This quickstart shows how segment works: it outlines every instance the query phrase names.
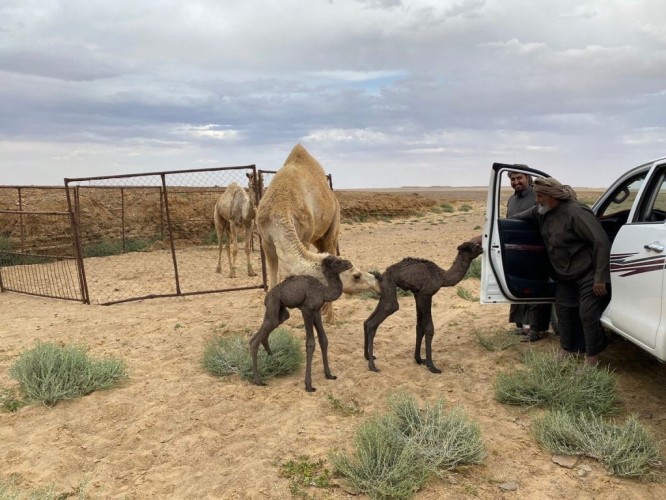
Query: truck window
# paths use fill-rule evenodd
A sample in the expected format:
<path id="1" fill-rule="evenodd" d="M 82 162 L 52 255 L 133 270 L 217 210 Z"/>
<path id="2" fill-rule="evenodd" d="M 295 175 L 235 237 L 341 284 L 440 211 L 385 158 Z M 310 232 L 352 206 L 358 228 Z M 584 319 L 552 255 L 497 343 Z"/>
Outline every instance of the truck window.
<path id="1" fill-rule="evenodd" d="M 597 211 L 597 217 L 608 236 L 610 241 L 613 242 L 617 233 L 623 225 L 627 222 L 629 213 L 640 189 L 644 182 L 647 171 L 646 171 L 628 179 L 611 194 Z"/>
<path id="2" fill-rule="evenodd" d="M 624 214 L 625 219 L 633 205 L 637 195 L 644 182 L 647 172 L 643 172 L 629 179 L 615 190 L 603 205 L 597 212 L 597 218 L 609 218 Z"/>
<path id="3" fill-rule="evenodd" d="M 650 186 L 646 191 L 638 211 L 635 222 L 654 223 L 663 223 L 666 219 L 666 173 L 663 169 L 655 174 Z"/>

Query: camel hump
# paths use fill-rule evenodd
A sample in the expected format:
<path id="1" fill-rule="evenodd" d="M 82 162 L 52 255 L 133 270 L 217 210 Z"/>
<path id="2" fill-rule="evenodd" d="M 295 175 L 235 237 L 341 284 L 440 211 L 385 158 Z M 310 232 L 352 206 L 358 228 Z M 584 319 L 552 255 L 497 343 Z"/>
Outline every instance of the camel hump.
<path id="1" fill-rule="evenodd" d="M 300 144 L 295 145 L 286 160 L 284 166 L 291 165 L 295 165 L 304 166 L 308 168 L 317 169 L 321 170 L 322 173 L 325 173 L 323 168 L 317 160 Z"/>

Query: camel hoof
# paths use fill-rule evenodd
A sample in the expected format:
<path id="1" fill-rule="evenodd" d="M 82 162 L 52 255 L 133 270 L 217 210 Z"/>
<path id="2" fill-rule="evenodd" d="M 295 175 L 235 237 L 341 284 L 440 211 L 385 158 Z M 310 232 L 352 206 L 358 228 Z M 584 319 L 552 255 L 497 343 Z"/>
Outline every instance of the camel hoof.
<path id="1" fill-rule="evenodd" d="M 379 371 L 381 370 L 376 367 L 373 366 L 369 367 L 369 370 L 375 372 L 381 372 Z"/>
<path id="2" fill-rule="evenodd" d="M 326 379 L 331 380 L 336 380 L 337 378 L 337 376 L 331 374 L 327 374 L 329 375 L 326 375 Z"/>
<path id="3" fill-rule="evenodd" d="M 437 368 L 433 365 L 432 365 L 428 367 L 428 368 L 430 372 L 438 374 L 443 372 L 442 371 L 442 370 Z"/>
<path id="4" fill-rule="evenodd" d="M 307 387 L 305 388 L 306 392 L 313 393 L 311 392 L 316 392 L 316 388 L 312 387 Z"/>
<path id="5" fill-rule="evenodd" d="M 217 268 L 216 271 L 216 273 L 221 274 L 221 268 Z"/>

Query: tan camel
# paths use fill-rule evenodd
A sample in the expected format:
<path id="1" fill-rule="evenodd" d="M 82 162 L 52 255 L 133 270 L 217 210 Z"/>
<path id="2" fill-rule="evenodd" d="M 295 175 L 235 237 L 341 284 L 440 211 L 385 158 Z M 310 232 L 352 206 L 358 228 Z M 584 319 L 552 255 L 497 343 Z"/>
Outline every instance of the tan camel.
<path id="1" fill-rule="evenodd" d="M 340 205 L 330 186 L 323 168 L 306 150 L 302 145 L 298 144 L 293 148 L 284 165 L 274 176 L 259 203 L 256 220 L 266 261 L 270 289 L 278 284 L 278 273 L 284 278 L 293 275 L 307 275 L 314 276 L 325 282 L 321 269 L 321 262 L 328 254 L 336 256 L 340 221 Z M 345 293 L 355 293 L 369 290 L 380 291 L 380 285 L 374 275 L 353 267 L 340 275 Z M 334 321 L 333 308 L 326 302 L 323 311 L 327 324 Z M 318 251 L 310 249 L 311 243 Z"/>
<path id="2" fill-rule="evenodd" d="M 245 230 L 245 250 L 248 276 L 256 276 L 251 264 L 250 255 L 250 246 L 255 219 L 255 207 L 245 190 L 233 181 L 218 199 L 214 211 L 214 220 L 218 241 L 218 261 L 216 272 L 221 274 L 221 264 L 223 236 L 227 234 L 227 242 L 226 247 L 230 270 L 229 277 L 236 277 L 236 269 L 235 265 L 238 252 L 238 230 Z"/>

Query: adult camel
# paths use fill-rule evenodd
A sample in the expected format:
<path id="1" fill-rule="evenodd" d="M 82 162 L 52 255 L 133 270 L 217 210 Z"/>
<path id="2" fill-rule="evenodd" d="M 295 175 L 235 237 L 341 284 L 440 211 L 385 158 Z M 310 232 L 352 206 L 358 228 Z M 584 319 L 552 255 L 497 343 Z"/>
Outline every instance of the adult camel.
<path id="1" fill-rule="evenodd" d="M 292 275 L 307 275 L 314 276 L 325 282 L 320 262 L 328 255 L 336 255 L 340 223 L 340 205 L 330 186 L 323 168 L 307 151 L 302 145 L 297 144 L 292 150 L 282 168 L 275 174 L 258 205 L 256 221 L 267 266 L 269 288 L 273 288 L 278 282 L 278 274 L 285 278 Z M 375 276 L 353 267 L 340 274 L 344 293 L 356 293 L 369 290 L 380 291 L 380 285 Z M 334 322 L 334 312 L 327 302 L 321 311 L 327 323 Z M 310 245 L 315 246 L 315 252 Z"/>

